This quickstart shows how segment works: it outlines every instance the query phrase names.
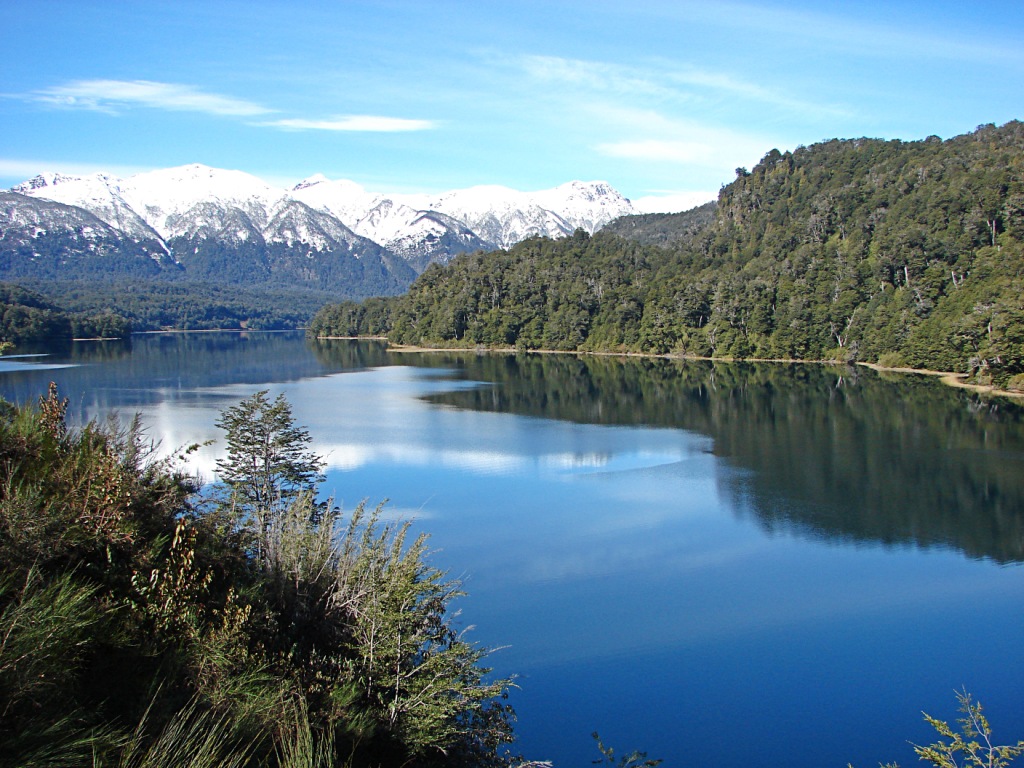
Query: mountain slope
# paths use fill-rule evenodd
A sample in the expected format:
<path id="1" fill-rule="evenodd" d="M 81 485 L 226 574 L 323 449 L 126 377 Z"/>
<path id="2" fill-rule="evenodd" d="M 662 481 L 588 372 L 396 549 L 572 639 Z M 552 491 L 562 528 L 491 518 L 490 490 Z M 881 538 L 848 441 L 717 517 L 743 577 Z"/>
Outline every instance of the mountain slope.
<path id="1" fill-rule="evenodd" d="M 678 247 L 691 243 L 713 221 L 717 203 L 713 201 L 687 211 L 669 214 L 663 213 L 632 214 L 619 217 L 601 227 L 600 231 L 621 236 L 645 244 Z"/>
<path id="2" fill-rule="evenodd" d="M 0 192 L 0 275 L 4 280 L 26 277 L 55 277 L 68 274 L 84 277 L 108 279 L 129 276 L 153 276 L 178 270 L 159 238 L 136 238 L 127 236 L 88 211 L 78 207 L 16 193 Z"/>
<path id="3" fill-rule="evenodd" d="M 613 218 L 631 210 L 629 202 L 604 182 L 573 182 L 551 190 L 526 193 L 499 187 L 480 187 L 433 196 L 387 195 L 368 192 L 353 182 L 313 176 L 288 189 L 278 189 L 249 174 L 194 164 L 142 173 L 123 180 L 102 173 L 82 178 L 46 173 L 17 186 L 14 191 L 38 199 L 47 199 L 84 209 L 133 241 L 149 240 L 160 243 L 192 277 L 229 282 L 278 282 L 297 279 L 322 289 L 341 290 L 352 296 L 402 291 L 429 263 L 445 263 L 457 254 L 506 246 L 531 236 L 563 237 L 580 227 L 591 232 Z M 365 265 L 342 264 L 352 260 L 368 259 Z M 341 275 L 358 283 L 341 285 Z M 357 273 L 375 276 L 361 282 Z M 298 268 L 303 258 L 309 259 L 306 268 Z"/>
<path id="4" fill-rule="evenodd" d="M 46 199 L 85 209 L 119 232 L 131 238 L 160 240 L 162 236 L 145 221 L 125 198 L 120 179 L 106 174 L 96 174 L 84 177 L 63 176 L 56 174 L 45 174 L 16 186 L 10 191 L 41 199 Z"/>
<path id="5" fill-rule="evenodd" d="M 521 192 L 500 186 L 479 186 L 432 196 L 407 196 L 403 198 L 409 205 L 443 213 L 462 222 L 485 240 L 505 249 L 531 236 L 562 237 L 570 235 L 579 227 L 591 233 L 613 219 L 633 212 L 632 204 L 605 182 L 581 182 L 575 181 L 552 189 L 533 193 Z"/>

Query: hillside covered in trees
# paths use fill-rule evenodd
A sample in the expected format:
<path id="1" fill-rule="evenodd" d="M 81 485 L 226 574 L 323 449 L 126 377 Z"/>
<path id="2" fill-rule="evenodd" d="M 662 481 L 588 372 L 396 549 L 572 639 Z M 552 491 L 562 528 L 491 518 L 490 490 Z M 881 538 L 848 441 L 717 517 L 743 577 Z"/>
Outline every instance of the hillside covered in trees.
<path id="1" fill-rule="evenodd" d="M 921 141 L 833 140 L 787 152 L 772 150 L 751 170 L 737 169 L 737 178 L 722 188 L 716 205 L 671 218 L 619 223 L 591 237 L 580 231 L 565 240 L 529 239 L 505 251 L 461 255 L 445 267 L 428 268 L 404 296 L 371 306 L 348 303 L 324 307 L 309 327 L 317 336 L 385 332 L 392 342 L 408 344 L 625 351 L 719 357 L 860 361 L 971 373 L 978 382 L 1019 383 L 1024 366 L 1024 123 L 1012 122 L 1000 127 L 989 125 L 945 141 L 933 136 Z"/>
<path id="2" fill-rule="evenodd" d="M 28 344 L 38 344 L 68 341 L 73 338 L 125 338 L 131 333 L 131 324 L 124 318 L 107 310 L 94 307 L 92 311 L 69 311 L 56 305 L 40 294 L 14 285 L 0 283 L 0 348 Z"/>

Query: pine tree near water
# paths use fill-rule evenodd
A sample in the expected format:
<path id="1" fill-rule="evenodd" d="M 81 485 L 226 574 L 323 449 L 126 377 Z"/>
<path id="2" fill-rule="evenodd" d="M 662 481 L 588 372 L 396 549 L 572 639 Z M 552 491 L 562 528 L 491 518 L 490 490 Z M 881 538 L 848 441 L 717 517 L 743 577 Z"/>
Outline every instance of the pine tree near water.
<path id="1" fill-rule="evenodd" d="M 217 463 L 222 482 L 229 488 L 233 511 L 253 537 L 258 559 L 264 560 L 268 557 L 270 532 L 287 508 L 304 494 L 311 494 L 322 479 L 323 461 L 309 450 L 310 437 L 307 430 L 295 425 L 290 405 L 282 393 L 271 402 L 265 389 L 224 410 L 216 425 L 226 431 L 227 457 Z M 319 507 L 314 504 L 310 507 L 313 515 Z"/>

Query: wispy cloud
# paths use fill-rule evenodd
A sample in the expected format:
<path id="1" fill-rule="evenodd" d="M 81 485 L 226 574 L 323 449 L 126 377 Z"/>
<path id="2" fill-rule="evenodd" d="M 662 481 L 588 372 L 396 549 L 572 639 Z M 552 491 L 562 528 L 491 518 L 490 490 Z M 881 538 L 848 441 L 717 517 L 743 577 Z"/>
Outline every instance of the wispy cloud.
<path id="1" fill-rule="evenodd" d="M 668 104 L 689 105 L 714 99 L 733 100 L 738 98 L 788 110 L 795 110 L 818 116 L 823 114 L 848 115 L 849 111 L 843 107 L 802 99 L 788 93 L 728 74 L 665 60 L 652 60 L 641 66 L 636 66 L 550 56 L 524 56 L 519 64 L 527 75 L 545 84 L 558 84 L 588 91 L 593 94 L 613 94 L 634 101 L 646 99 Z"/>
<path id="2" fill-rule="evenodd" d="M 436 122 L 429 120 L 367 115 L 350 115 L 321 120 L 298 118 L 292 118 L 263 122 L 258 125 L 298 131 L 304 130 L 350 132 L 405 132 L 429 130 L 436 127 Z"/>
<path id="3" fill-rule="evenodd" d="M 193 112 L 229 118 L 261 118 L 281 112 L 251 101 L 205 91 L 193 85 L 142 80 L 123 80 L 97 79 L 75 81 L 32 92 L 26 96 L 27 100 L 60 108 L 88 110 L 117 114 L 132 108 L 145 108 L 184 112 Z M 325 119 L 296 117 L 250 122 L 251 125 L 296 131 L 369 132 L 407 132 L 433 129 L 438 125 L 431 120 L 369 115 L 344 115 Z"/>
<path id="4" fill-rule="evenodd" d="M 627 94 L 634 98 L 639 97 L 676 98 L 683 95 L 679 91 L 658 82 L 659 78 L 657 73 L 627 66 L 603 62 L 542 55 L 529 55 L 521 57 L 519 64 L 527 75 L 542 82 L 565 85 L 597 92 Z"/>
<path id="5" fill-rule="evenodd" d="M 673 116 L 656 110 L 607 105 L 594 111 L 595 119 L 599 119 L 606 127 L 606 132 L 623 137 L 594 143 L 593 149 L 601 155 L 644 162 L 707 168 L 730 172 L 740 164 L 754 164 L 772 146 L 781 146 L 775 137 L 753 132 L 745 132 L 694 119 Z"/>
<path id="6" fill-rule="evenodd" d="M 976 62 L 1020 66 L 1024 61 L 1024 55 L 1017 41 L 1010 39 L 998 24 L 986 24 L 982 35 L 972 35 L 969 29 L 957 28 L 954 34 L 931 31 L 936 28 L 930 24 L 938 14 L 929 4 L 904 4 L 903 9 L 879 5 L 878 21 L 857 4 L 837 4 L 838 11 L 812 10 L 789 7 L 774 3 L 721 0 L 712 4 L 698 0 L 676 0 L 660 8 L 668 23 L 680 22 L 730 29 L 783 41 L 797 48 L 816 47 L 834 52 L 842 51 L 870 58 Z"/>
<path id="7" fill-rule="evenodd" d="M 192 85 L 141 80 L 120 80 L 98 79 L 94 80 L 80 80 L 34 92 L 29 95 L 30 99 L 54 106 L 72 109 L 84 109 L 115 113 L 129 107 L 142 107 L 172 111 L 196 112 L 220 116 L 237 117 L 251 117 L 269 114 L 276 111 L 250 101 L 208 92 Z"/>

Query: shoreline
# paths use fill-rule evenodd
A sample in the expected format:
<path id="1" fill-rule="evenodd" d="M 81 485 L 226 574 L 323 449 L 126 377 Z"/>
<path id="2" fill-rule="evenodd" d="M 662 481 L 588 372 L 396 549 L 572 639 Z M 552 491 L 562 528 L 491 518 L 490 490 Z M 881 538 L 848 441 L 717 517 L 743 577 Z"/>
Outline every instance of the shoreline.
<path id="1" fill-rule="evenodd" d="M 904 367 L 888 367 L 866 362 L 846 363 L 836 360 L 809 360 L 778 358 L 741 358 L 631 352 L 534 349 L 522 351 L 513 347 L 423 347 L 415 345 L 395 344 L 388 342 L 388 350 L 400 353 L 455 352 L 479 354 L 558 354 L 681 360 L 694 360 L 716 362 L 745 362 L 822 365 L 854 365 L 861 366 L 880 372 L 921 375 L 938 377 L 945 386 L 977 392 L 982 395 L 1005 397 L 1015 400 L 1024 400 L 1024 392 L 1001 389 L 991 385 L 972 384 L 964 380 L 967 375 L 954 372 Z M 332 340 L 370 340 L 387 342 L 387 338 L 382 336 L 318 336 L 317 339 Z"/>

